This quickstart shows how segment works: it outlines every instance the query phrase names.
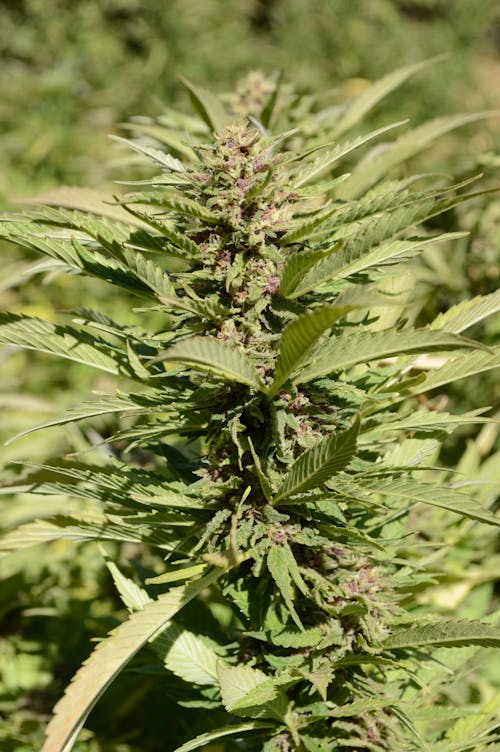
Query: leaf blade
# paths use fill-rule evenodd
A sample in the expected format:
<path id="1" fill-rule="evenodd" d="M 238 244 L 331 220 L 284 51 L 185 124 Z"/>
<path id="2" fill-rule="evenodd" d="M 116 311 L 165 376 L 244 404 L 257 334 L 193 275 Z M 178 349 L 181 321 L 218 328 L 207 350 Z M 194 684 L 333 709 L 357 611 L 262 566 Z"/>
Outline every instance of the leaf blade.
<path id="1" fill-rule="evenodd" d="M 383 642 L 383 647 L 391 649 L 400 649 L 429 646 L 436 647 L 457 647 L 469 645 L 476 645 L 486 647 L 500 647 L 500 629 L 496 626 L 475 620 L 462 620 L 457 622 L 451 621 L 444 621 L 437 623 L 424 624 L 397 631 Z"/>
<path id="2" fill-rule="evenodd" d="M 412 352 L 429 352 L 435 350 L 455 349 L 459 347 L 473 347 L 474 343 L 457 335 L 440 332 L 435 332 L 425 329 L 407 329 L 399 331 L 384 330 L 380 331 L 365 331 L 351 335 L 340 335 L 324 345 L 321 352 L 316 355 L 308 365 L 293 379 L 298 383 L 304 383 L 336 371 L 343 370 L 359 363 L 365 363 L 384 358 Z"/>
<path id="3" fill-rule="evenodd" d="M 53 716 L 47 727 L 45 742 L 41 752 L 69 752 L 90 711 L 124 665 L 185 605 L 219 577 L 223 570 L 214 570 L 214 572 L 184 588 L 175 588 L 130 616 L 129 620 L 118 626 L 104 642 L 100 643 L 76 674 L 61 700 L 56 705 Z"/>
<path id="4" fill-rule="evenodd" d="M 312 489 L 325 482 L 335 474 L 346 467 L 356 452 L 356 441 L 360 426 L 360 421 L 358 416 L 353 424 L 347 430 L 333 434 L 333 436 L 323 440 L 299 456 L 285 476 L 274 499 L 274 504 L 292 495 Z"/>
<path id="5" fill-rule="evenodd" d="M 277 393 L 282 385 L 296 369 L 304 359 L 311 348 L 326 329 L 330 328 L 334 322 L 350 309 L 333 305 L 327 305 L 301 315 L 285 326 L 281 337 L 278 355 L 275 368 L 274 379 L 268 391 L 268 396 L 272 397 Z"/>
<path id="6" fill-rule="evenodd" d="M 211 336 L 194 336 L 176 343 L 163 353 L 158 356 L 153 362 L 166 361 L 182 363 L 199 370 L 207 371 L 226 379 L 239 382 L 258 390 L 263 391 L 264 387 L 251 361 L 243 355 L 240 351 L 230 347 Z"/>

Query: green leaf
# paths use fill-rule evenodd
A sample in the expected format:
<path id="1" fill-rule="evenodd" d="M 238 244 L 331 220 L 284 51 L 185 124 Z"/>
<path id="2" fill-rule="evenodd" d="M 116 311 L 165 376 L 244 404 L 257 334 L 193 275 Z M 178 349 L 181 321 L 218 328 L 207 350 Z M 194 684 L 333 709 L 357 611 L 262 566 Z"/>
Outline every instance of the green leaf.
<path id="1" fill-rule="evenodd" d="M 500 693 L 496 692 L 488 701 L 476 706 L 476 713 L 462 714 L 454 724 L 447 729 L 444 742 L 437 747 L 438 751 L 441 752 L 454 747 L 450 742 L 461 742 L 469 745 L 472 738 L 477 742 L 482 737 L 486 745 L 485 752 L 495 752 L 495 748 L 487 742 L 491 740 L 492 732 L 498 731 L 498 710 L 500 706 Z"/>
<path id="2" fill-rule="evenodd" d="M 340 706 L 328 712 L 328 717 L 333 718 L 354 717 L 378 708 L 391 706 L 395 703 L 387 698 L 367 698 L 362 700 L 357 701 Z"/>
<path id="3" fill-rule="evenodd" d="M 400 121 L 380 128 L 369 133 L 355 138 L 346 142 L 338 144 L 325 152 L 325 146 L 316 147 L 302 155 L 298 157 L 301 162 L 298 180 L 294 183 L 294 188 L 298 189 L 317 177 L 332 166 L 332 165 L 357 148 L 379 136 L 386 132 L 402 125 L 404 121 Z M 304 164 L 303 160 L 308 154 L 320 150 L 324 152 L 312 162 Z"/>
<path id="4" fill-rule="evenodd" d="M 293 582 L 298 585 L 303 593 L 307 593 L 307 587 L 302 579 L 296 561 L 290 548 L 287 543 L 274 545 L 269 550 L 266 561 L 269 571 L 273 578 L 285 602 L 294 622 L 301 631 L 304 631 L 302 623 L 294 607 L 294 593 Z"/>
<path id="5" fill-rule="evenodd" d="M 452 488 L 443 487 L 395 478 L 388 481 L 379 481 L 370 489 L 365 481 L 357 485 L 356 491 L 353 486 L 353 493 L 369 493 L 386 497 L 396 497 L 408 503 L 419 503 L 444 509 L 480 522 L 500 527 L 500 516 L 496 516 L 481 507 L 478 502 L 467 495 Z"/>
<path id="6" fill-rule="evenodd" d="M 444 234 L 428 238 L 401 240 L 394 240 L 377 245 L 373 248 L 369 232 L 366 237 L 349 239 L 344 248 L 322 259 L 311 268 L 303 277 L 300 283 L 288 297 L 296 298 L 333 281 L 340 280 L 374 267 L 378 267 L 397 262 L 435 243 L 458 239 L 467 235 L 461 232 Z"/>
<path id="7" fill-rule="evenodd" d="M 262 468 L 260 459 L 256 452 L 250 436 L 246 436 L 252 456 L 255 468 L 261 488 L 267 501 L 271 501 L 273 496 L 273 489 L 267 477 Z"/>
<path id="8" fill-rule="evenodd" d="M 500 289 L 488 295 L 479 296 L 466 300 L 460 302 L 443 313 L 439 314 L 429 326 L 432 329 L 444 329 L 451 332 L 459 333 L 474 325 L 484 319 L 499 312 L 500 310 Z"/>
<path id="9" fill-rule="evenodd" d="M 285 265 L 281 274 L 279 291 L 281 296 L 285 297 L 289 297 L 306 272 L 325 256 L 326 252 L 323 250 L 308 250 L 294 252 L 289 255 L 285 261 Z"/>
<path id="10" fill-rule="evenodd" d="M 268 636 L 268 641 L 275 645 L 286 648 L 316 648 L 325 636 L 324 632 L 318 627 L 304 629 L 302 626 L 302 629 L 293 631 L 289 629 L 278 632 L 271 632 Z"/>
<path id="11" fill-rule="evenodd" d="M 404 329 L 406 330 L 365 331 L 333 337 L 310 354 L 309 363 L 292 379 L 297 383 L 305 383 L 336 371 L 344 370 L 354 365 L 412 352 L 425 352 L 450 349 L 480 347 L 480 345 L 457 335 L 423 329 Z"/>
<path id="12" fill-rule="evenodd" d="M 353 424 L 349 429 L 335 433 L 331 436 L 319 442 L 314 446 L 300 455 L 288 471 L 283 480 L 274 501 L 276 503 L 292 495 L 310 490 L 324 483 L 347 466 L 356 452 L 356 440 L 360 426 L 360 421 L 357 417 Z"/>
<path id="13" fill-rule="evenodd" d="M 145 146 L 137 141 L 127 139 L 112 134 L 111 138 L 116 142 L 124 144 L 129 148 L 144 156 L 150 161 L 162 168 L 163 170 L 177 172 L 181 173 L 185 172 L 185 167 L 180 161 L 164 151 Z"/>
<path id="14" fill-rule="evenodd" d="M 214 94 L 194 85 L 182 76 L 178 76 L 181 82 L 189 92 L 193 106 L 212 132 L 218 132 L 231 123 L 231 119 L 220 101 Z"/>
<path id="15" fill-rule="evenodd" d="M 397 69 L 375 82 L 353 100 L 339 119 L 333 126 L 333 135 L 337 137 L 345 132 L 361 121 L 366 114 L 382 99 L 416 73 L 442 60 L 447 56 L 441 55 L 422 62 Z"/>
<path id="16" fill-rule="evenodd" d="M 201 575 L 207 569 L 208 565 L 206 564 L 198 564 L 190 566 L 172 570 L 157 576 L 146 578 L 146 584 L 155 585 L 176 582 L 185 579 L 191 579 L 192 577 Z"/>
<path id="17" fill-rule="evenodd" d="M 99 546 L 104 556 L 107 567 L 112 577 L 121 599 L 124 604 L 130 612 L 140 611 L 149 603 L 153 601 L 146 592 L 132 580 L 124 575 L 117 566 L 106 553 L 103 548 Z"/>
<path id="18" fill-rule="evenodd" d="M 227 380 L 241 383 L 264 392 L 264 387 L 251 361 L 238 350 L 229 346 L 210 336 L 194 336 L 176 343 L 151 362 L 164 361 L 181 363 L 196 370 L 206 371 L 214 375 Z"/>
<path id="19" fill-rule="evenodd" d="M 500 367 L 500 346 L 493 353 L 480 351 L 457 355 L 452 355 L 442 367 L 426 375 L 425 381 L 413 387 L 409 390 L 414 395 L 426 392 L 469 376 Z M 407 398 L 402 395 L 401 399 Z"/>
<path id="20" fill-rule="evenodd" d="M 486 408 L 481 408 L 462 414 L 450 414 L 445 412 L 425 410 L 417 410 L 406 416 L 395 420 L 387 420 L 388 416 L 386 412 L 380 412 L 380 419 L 384 421 L 377 425 L 365 424 L 360 442 L 378 434 L 384 434 L 389 431 L 407 431 L 430 432 L 444 431 L 451 432 L 457 426 L 479 423 L 486 423 L 493 422 L 493 419 L 481 417 Z"/>
<path id="21" fill-rule="evenodd" d="M 112 195 L 86 188 L 70 187 L 59 187 L 33 197 L 21 199 L 24 204 L 37 204 L 74 209 L 115 220 L 130 226 L 135 226 L 141 229 L 147 228 L 147 224 L 126 212 L 116 201 Z"/>
<path id="22" fill-rule="evenodd" d="M 383 642 L 383 647 L 390 650 L 429 646 L 436 647 L 458 647 L 472 645 L 487 647 L 500 647 L 500 629 L 496 626 L 473 620 L 461 620 L 459 621 L 442 621 L 434 623 L 420 625 L 397 631 Z"/>
<path id="23" fill-rule="evenodd" d="M 193 683 L 197 685 L 217 685 L 217 662 L 219 658 L 207 640 L 173 623 L 154 640 L 154 651 L 161 657 L 167 669 L 188 683 Z"/>
<path id="24" fill-rule="evenodd" d="M 224 707 L 228 712 L 244 716 L 266 716 L 277 717 L 281 708 L 279 685 L 270 677 L 260 670 L 246 665 L 228 666 L 219 661 L 217 665 L 217 675 Z"/>
<path id="25" fill-rule="evenodd" d="M 279 245 L 289 245 L 303 241 L 314 233 L 320 226 L 328 221 L 337 211 L 337 207 L 331 205 L 324 210 L 314 213 L 313 218 L 305 221 L 301 221 L 292 225 L 291 229 L 286 232 L 279 240 Z"/>
<path id="26" fill-rule="evenodd" d="M 136 653 L 148 642 L 191 600 L 221 576 L 223 570 L 215 570 L 207 576 L 187 586 L 173 589 L 147 605 L 140 611 L 132 614 L 129 619 L 112 631 L 107 639 L 101 642 L 76 674 L 61 700 L 56 705 L 53 716 L 46 729 L 46 739 L 41 752 L 69 752 L 76 740 L 78 734 L 93 707 L 117 675 Z"/>
<path id="27" fill-rule="evenodd" d="M 154 190 L 142 193 L 129 193 L 119 202 L 124 205 L 137 203 L 144 205 L 151 205 L 163 208 L 185 217 L 192 217 L 210 223 L 218 222 L 218 218 L 207 208 L 180 193 L 166 189 L 164 190 Z"/>
<path id="28" fill-rule="evenodd" d="M 276 107 L 282 87 L 283 79 L 283 72 L 281 69 L 279 72 L 272 91 L 266 103 L 263 107 L 259 116 L 261 124 L 268 130 L 276 110 Z"/>
<path id="29" fill-rule="evenodd" d="M 350 308 L 331 305 L 327 305 L 301 315 L 285 326 L 281 337 L 273 382 L 268 390 L 268 396 L 273 397 L 303 361 L 312 347 L 323 333 L 332 326 L 334 322 L 347 312 Z"/>
<path id="30" fill-rule="evenodd" d="M 360 161 L 353 170 L 350 177 L 339 190 L 339 197 L 348 200 L 357 197 L 379 180 L 393 168 L 417 154 L 437 138 L 457 128 L 494 115 L 494 112 L 477 112 L 437 118 L 429 121 L 405 133 L 399 138 L 377 154 L 370 155 L 368 159 Z"/>
<path id="31" fill-rule="evenodd" d="M 137 413 L 160 412 L 166 407 L 165 402 L 167 398 L 164 393 L 150 391 L 145 395 L 123 394 L 118 393 L 114 396 L 103 395 L 100 399 L 83 403 L 79 406 L 70 408 L 62 414 L 44 422 L 31 427 L 20 432 L 9 439 L 6 445 L 25 435 L 48 428 L 89 419 L 94 417 L 116 413 Z"/>
<path id="32" fill-rule="evenodd" d="M 134 210 L 129 206 L 125 204 L 124 208 L 133 215 L 143 219 L 163 237 L 169 241 L 174 248 L 167 253 L 176 253 L 182 258 L 188 260 L 199 258 L 199 249 L 196 243 L 188 237 L 186 233 L 176 229 L 171 221 L 167 220 L 160 220 L 139 210 Z"/>
<path id="33" fill-rule="evenodd" d="M 245 732 L 267 729 L 271 727 L 271 724 L 260 721 L 254 721 L 234 726 L 229 726 L 217 729 L 211 731 L 200 735 L 177 748 L 174 752 L 190 752 L 226 736 L 237 736 Z"/>
<path id="34" fill-rule="evenodd" d="M 123 354 L 107 342 L 91 337 L 87 334 L 68 326 L 57 325 L 41 319 L 28 317 L 7 313 L 0 313 L 0 343 L 51 354 L 78 362 L 113 374 L 124 373 L 131 376 Z"/>

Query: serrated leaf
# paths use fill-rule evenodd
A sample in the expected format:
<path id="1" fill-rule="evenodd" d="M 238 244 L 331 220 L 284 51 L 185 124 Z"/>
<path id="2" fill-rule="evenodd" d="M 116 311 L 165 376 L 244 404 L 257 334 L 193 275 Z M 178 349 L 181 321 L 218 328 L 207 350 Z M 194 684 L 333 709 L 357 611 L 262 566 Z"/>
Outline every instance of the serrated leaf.
<path id="1" fill-rule="evenodd" d="M 487 408 L 480 408 L 480 409 L 462 414 L 456 415 L 438 411 L 424 410 L 419 410 L 412 412 L 412 414 L 398 419 L 380 423 L 380 425 L 366 425 L 362 433 L 361 442 L 365 438 L 389 431 L 405 431 L 432 432 L 444 430 L 449 432 L 457 426 L 478 423 L 487 423 L 493 420 L 489 418 L 481 417 L 481 413 Z M 384 419 L 387 418 L 387 413 L 384 413 Z"/>
<path id="2" fill-rule="evenodd" d="M 318 627 L 303 629 L 300 631 L 287 629 L 280 632 L 271 632 L 268 636 L 268 640 L 275 645 L 286 648 L 306 648 L 317 647 L 325 636 L 322 630 Z"/>
<path id="3" fill-rule="evenodd" d="M 162 659 L 167 669 L 188 683 L 193 683 L 197 685 L 217 685 L 217 663 L 219 658 L 207 640 L 173 623 L 154 640 L 155 651 Z"/>
<path id="4" fill-rule="evenodd" d="M 169 571 L 160 575 L 152 577 L 148 577 L 146 580 L 146 584 L 155 585 L 176 582 L 180 580 L 193 578 L 192 577 L 201 575 L 207 568 L 208 564 L 199 564 Z"/>
<path id="5" fill-rule="evenodd" d="M 302 579 L 292 552 L 287 543 L 272 546 L 267 555 L 266 561 L 268 569 L 276 584 L 297 627 L 302 631 L 304 629 L 301 621 L 295 609 L 294 602 L 294 592 L 293 583 L 298 584 L 302 591 L 307 593 L 307 589 Z"/>
<path id="6" fill-rule="evenodd" d="M 428 327 L 432 329 L 444 329 L 451 332 L 459 333 L 474 325 L 484 319 L 499 312 L 500 310 L 500 289 L 488 295 L 479 296 L 466 300 L 462 301 L 445 312 L 438 315 Z"/>
<path id="7" fill-rule="evenodd" d="M 354 150 L 373 139 L 386 132 L 402 125 L 404 121 L 400 121 L 380 128 L 369 133 L 339 144 L 325 151 L 323 146 L 313 149 L 313 151 L 321 150 L 322 154 L 310 163 L 301 163 L 300 176 L 294 185 L 294 189 L 298 189 L 317 177 L 329 168 L 335 163 Z M 303 155 L 299 155 L 299 159 L 303 160 Z"/>
<path id="8" fill-rule="evenodd" d="M 429 238 L 388 241 L 376 246 L 370 250 L 371 242 L 368 237 L 365 242 L 357 240 L 348 240 L 345 247 L 332 255 L 328 255 L 317 263 L 305 274 L 300 283 L 289 297 L 296 298 L 313 290 L 320 289 L 323 285 L 346 278 L 370 269 L 396 263 L 423 250 L 427 247 L 436 243 L 458 239 L 463 237 L 467 234 L 458 232 L 439 235 Z"/>
<path id="9" fill-rule="evenodd" d="M 480 373 L 500 367 L 500 348 L 496 348 L 493 353 L 480 351 L 457 355 L 452 355 L 442 367 L 426 375 L 426 379 L 421 383 L 416 385 L 409 390 L 414 395 L 423 393 L 469 376 Z"/>
<path id="10" fill-rule="evenodd" d="M 279 293 L 284 297 L 288 297 L 306 272 L 325 256 L 325 250 L 308 250 L 298 251 L 290 254 L 286 260 L 285 265 L 281 274 Z"/>
<path id="11" fill-rule="evenodd" d="M 472 348 L 480 345 L 457 335 L 423 329 L 407 329 L 398 331 L 391 330 L 379 331 L 364 331 L 333 337 L 309 356 L 309 363 L 292 379 L 297 383 L 305 383 L 336 371 L 344 370 L 354 365 L 402 354 L 408 354 L 414 352 L 429 352 L 437 350 L 454 350 L 458 348 Z"/>
<path id="12" fill-rule="evenodd" d="M 299 456 L 284 477 L 273 502 L 276 503 L 292 495 L 310 490 L 324 483 L 347 466 L 356 452 L 356 440 L 361 424 L 357 417 L 352 426 L 347 430 L 338 432 L 320 442 Z"/>
<path id="13" fill-rule="evenodd" d="M 496 692 L 490 700 L 482 703 L 477 708 L 475 713 L 463 714 L 446 732 L 445 738 L 449 741 L 462 742 L 469 743 L 471 739 L 478 740 L 480 735 L 484 735 L 484 742 L 488 743 L 488 736 L 493 732 L 498 729 L 498 711 L 500 707 L 500 693 Z M 487 745 L 485 752 L 495 752 L 494 747 Z M 446 742 L 442 745 L 446 749 Z"/>
<path id="14" fill-rule="evenodd" d="M 166 408 L 169 395 L 163 392 L 150 390 L 147 394 L 117 394 L 113 396 L 102 395 L 99 399 L 83 403 L 79 406 L 70 408 L 62 414 L 44 422 L 31 427 L 15 435 L 5 443 L 8 444 L 25 435 L 48 428 L 89 419 L 94 417 L 116 413 L 126 413 L 143 414 L 163 412 Z M 181 396 L 176 395 L 177 399 Z"/>
<path id="15" fill-rule="evenodd" d="M 405 133 L 379 153 L 359 162 L 353 170 L 350 177 L 339 190 L 339 196 L 345 200 L 349 200 L 360 195 L 375 183 L 394 167 L 417 154 L 433 141 L 443 135 L 459 127 L 493 115 L 493 112 L 477 112 L 437 118 L 427 122 Z"/>
<path id="16" fill-rule="evenodd" d="M 442 621 L 435 623 L 425 624 L 399 630 L 384 640 L 383 647 L 391 650 L 430 646 L 435 647 L 458 647 L 472 645 L 487 647 L 500 647 L 500 629 L 496 626 L 473 620 L 462 620 L 460 621 Z"/>
<path id="17" fill-rule="evenodd" d="M 144 205 L 152 205 L 166 209 L 177 214 L 202 220 L 209 223 L 217 222 L 218 218 L 207 208 L 191 199 L 188 198 L 181 193 L 177 193 L 171 190 L 154 190 L 142 193 L 134 193 L 128 194 L 119 202 L 123 205 L 136 203 Z"/>
<path id="18" fill-rule="evenodd" d="M 246 436 L 252 456 L 254 462 L 254 466 L 258 477 L 261 488 L 267 501 L 271 501 L 273 496 L 273 489 L 267 477 L 262 468 L 259 456 L 257 454 L 250 436 Z"/>
<path id="19" fill-rule="evenodd" d="M 33 197 L 21 199 L 23 204 L 38 204 L 79 210 L 118 221 L 130 226 L 135 226 L 141 229 L 147 228 L 146 224 L 138 218 L 135 218 L 126 212 L 116 201 L 112 195 L 86 188 L 68 187 L 59 187 Z"/>
<path id="20" fill-rule="evenodd" d="M 260 721 L 254 721 L 252 722 L 247 722 L 243 724 L 216 729 L 200 735 L 177 748 L 174 752 L 191 752 L 219 739 L 228 736 L 236 736 L 242 733 L 269 728 L 271 724 Z"/>
<path id="21" fill-rule="evenodd" d="M 122 127 L 136 134 L 142 134 L 152 138 L 156 141 L 172 149 L 185 157 L 191 162 L 197 161 L 195 153 L 187 143 L 181 138 L 177 132 L 164 126 L 152 124 L 145 122 L 142 117 L 140 121 L 134 119 L 132 122 L 122 124 Z M 172 171 L 183 172 L 185 169 L 183 163 L 172 157 Z M 161 181 L 163 176 L 146 181 L 147 185 Z M 140 184 L 142 181 L 131 181 L 131 184 Z M 126 184 L 130 184 L 128 180 Z"/>
<path id="22" fill-rule="evenodd" d="M 115 142 L 124 144 L 129 148 L 145 157 L 150 161 L 162 168 L 163 170 L 177 172 L 181 173 L 185 172 L 185 168 L 181 161 L 175 158 L 171 155 L 163 151 L 142 144 L 137 141 L 124 138 L 113 134 L 111 137 Z"/>
<path id="23" fill-rule="evenodd" d="M 361 121 L 366 114 L 382 99 L 416 73 L 434 64 L 439 60 L 443 60 L 445 56 L 441 55 L 419 63 L 399 68 L 391 72 L 382 78 L 373 83 L 352 101 L 338 120 L 333 126 L 333 135 L 337 137 L 345 132 Z"/>
<path id="24" fill-rule="evenodd" d="M 228 666 L 219 661 L 217 665 L 217 675 L 224 707 L 229 712 L 239 715 L 260 716 L 267 716 L 275 717 L 279 713 L 281 702 L 279 702 L 280 694 L 280 687 L 272 678 L 267 676 L 264 672 L 246 665 Z M 286 710 L 286 706 L 280 709 Z"/>
<path id="25" fill-rule="evenodd" d="M 175 614 L 204 589 L 220 577 L 222 570 L 216 570 L 205 577 L 187 586 L 173 589 L 147 605 L 142 610 L 131 615 L 129 619 L 112 631 L 107 639 L 101 642 L 76 674 L 61 700 L 56 705 L 53 716 L 46 729 L 46 739 L 41 752 L 70 752 L 88 715 L 105 690 L 131 658 L 169 622 Z"/>
<path id="26" fill-rule="evenodd" d="M 210 336 L 195 336 L 175 343 L 152 362 L 163 361 L 182 363 L 196 370 L 206 371 L 214 375 L 228 380 L 245 384 L 257 390 L 264 391 L 264 387 L 251 361 L 238 350 L 229 346 Z"/>
<path id="27" fill-rule="evenodd" d="M 177 230 L 172 221 L 162 219 L 151 213 L 139 208 L 133 208 L 128 204 L 123 204 L 124 211 L 141 220 L 147 225 L 155 231 L 154 235 L 159 237 L 152 237 L 151 229 L 148 234 L 144 233 L 142 236 L 144 245 L 140 241 L 136 243 L 130 243 L 130 247 L 135 247 L 158 251 L 162 250 L 169 255 L 180 258 L 186 261 L 190 261 L 199 257 L 199 249 L 196 243 L 183 231 Z M 165 241 L 169 241 L 169 246 L 165 247 Z M 159 246 L 155 245 L 159 241 L 161 241 Z"/>
<path id="28" fill-rule="evenodd" d="M 391 706 L 395 703 L 387 698 L 367 698 L 362 700 L 351 702 L 327 712 L 328 717 L 334 718 L 353 717 L 378 708 Z"/>
<path id="29" fill-rule="evenodd" d="M 274 375 L 274 379 L 268 390 L 268 396 L 273 397 L 303 361 L 312 347 L 323 333 L 332 326 L 334 322 L 347 312 L 350 308 L 331 305 L 327 305 L 301 315 L 285 326 L 281 337 Z"/>
<path id="30" fill-rule="evenodd" d="M 337 207 L 331 206 L 322 211 L 317 213 L 310 219 L 293 224 L 291 228 L 279 240 L 279 245 L 290 245 L 302 241 L 314 233 L 314 231 L 329 220 L 337 211 Z"/>
<path id="31" fill-rule="evenodd" d="M 406 438 L 401 441 L 386 453 L 382 461 L 382 465 L 386 467 L 394 467 L 398 468 L 403 467 L 416 467 L 435 454 L 440 447 L 440 443 L 434 439 L 425 439 Z"/>
<path id="32" fill-rule="evenodd" d="M 469 496 L 454 489 L 400 479 L 392 479 L 388 481 L 380 481 L 370 489 L 366 482 L 358 484 L 356 491 L 364 493 L 368 491 L 374 495 L 379 495 L 389 497 L 393 496 L 410 503 L 419 503 L 444 509 L 480 522 L 492 525 L 500 526 L 500 516 L 497 516 L 482 508 L 478 502 Z"/>
<path id="33" fill-rule="evenodd" d="M 58 325 L 39 319 L 7 313 L 0 313 L 0 343 L 12 345 L 19 347 L 47 353 L 88 365 L 115 374 L 120 372 L 130 375 L 130 371 L 126 367 L 123 355 L 108 343 L 91 337 L 87 334 L 68 326 Z"/>

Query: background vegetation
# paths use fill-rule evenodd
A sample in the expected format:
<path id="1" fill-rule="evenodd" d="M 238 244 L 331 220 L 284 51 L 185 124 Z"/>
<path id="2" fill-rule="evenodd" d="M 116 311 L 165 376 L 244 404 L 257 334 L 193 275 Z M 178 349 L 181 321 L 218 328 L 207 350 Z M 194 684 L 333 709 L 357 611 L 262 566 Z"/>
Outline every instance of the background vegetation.
<path id="1" fill-rule="evenodd" d="M 165 103 L 185 105 L 187 96 L 176 78 L 177 73 L 223 93 L 255 67 L 270 73 L 280 69 L 303 90 L 324 90 L 330 103 L 342 102 L 394 67 L 448 52 L 449 58 L 406 83 L 384 107 L 377 109 L 367 127 L 409 116 L 414 123 L 439 114 L 498 107 L 500 12 L 494 0 L 188 0 L 79 0 L 3 0 L 0 4 L 0 202 L 4 205 L 16 197 L 33 195 L 62 183 L 104 187 L 123 175 L 126 156 L 106 138 L 134 115 L 161 116 Z M 0 562 L 0 749 L 10 752 L 30 752 L 39 748 L 48 713 L 77 666 L 89 652 L 89 640 L 105 633 L 124 615 L 109 576 L 92 547 L 61 543 L 8 556 Z M 425 253 L 417 274 L 427 318 L 463 298 L 492 291 L 498 283 L 499 201 L 482 199 L 439 218 L 439 229 L 472 229 L 472 237 L 457 244 L 453 255 Z M 83 368 L 17 352 L 1 353 L 0 407 L 4 417 L 0 433 L 4 439 L 78 401 L 82 391 L 107 389 L 106 376 L 96 379 Z M 162 700 L 168 684 L 152 672 L 151 680 L 137 685 L 132 667 L 103 699 L 90 724 L 100 741 L 89 735 L 77 747 L 78 752 L 163 752 L 162 736 L 174 719 L 164 717 Z M 36 260 L 3 243 L 3 272 L 0 282 L 0 307 L 49 318 L 75 305 L 72 281 L 58 277 L 49 300 L 41 278 L 28 285 Z M 486 123 L 445 138 L 416 166 L 454 172 L 457 178 L 482 171 L 492 180 L 500 162 L 494 127 Z M 0 449 L 1 463 L 44 457 L 49 441 L 63 452 L 95 452 L 95 443 L 113 429 L 103 420 L 97 435 L 74 428 L 30 437 Z M 494 456 L 496 432 L 489 427 L 479 432 L 467 428 L 446 444 L 442 461 L 455 462 L 461 457 L 461 470 L 474 473 Z M 0 505 L 0 525 L 7 528 L 21 521 L 52 514 L 62 502 L 56 498 L 34 499 L 28 495 L 14 505 L 7 494 Z M 481 377 L 453 388 L 444 399 L 463 410 L 496 402 L 494 382 Z M 124 294 L 111 295 L 95 282 L 79 283 L 79 305 L 91 306 L 105 294 L 106 312 L 125 320 L 133 304 Z M 487 342 L 496 341 L 499 325 L 490 321 L 480 333 Z M 482 589 L 480 611 L 491 609 L 492 589 Z M 499 680 L 492 669 L 477 680 L 491 687 Z M 191 736 L 193 729 L 177 729 L 180 738 Z M 148 734 L 137 737 L 137 718 Z M 121 550 L 122 562 L 130 558 L 131 551 Z"/>

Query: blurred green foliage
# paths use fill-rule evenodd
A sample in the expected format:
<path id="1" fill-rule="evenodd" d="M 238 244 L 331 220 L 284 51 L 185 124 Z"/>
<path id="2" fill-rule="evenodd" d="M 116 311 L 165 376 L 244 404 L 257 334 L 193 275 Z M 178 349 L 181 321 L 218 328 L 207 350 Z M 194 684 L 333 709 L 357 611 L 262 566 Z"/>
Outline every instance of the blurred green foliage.
<path id="1" fill-rule="evenodd" d="M 404 104 L 406 117 L 425 117 L 458 109 L 476 109 L 493 100 L 492 89 L 498 69 L 500 14 L 496 0 L 259 0 L 104 0 L 1 0 L 0 37 L 1 90 L 0 129 L 3 135 L 0 159 L 0 196 L 25 194 L 47 184 L 75 182 L 98 185 L 106 176 L 105 164 L 109 146 L 105 137 L 122 119 L 138 113 L 153 114 L 183 96 L 176 75 L 181 74 L 199 83 L 226 89 L 251 68 L 259 67 L 268 73 L 281 68 L 300 87 L 322 89 L 343 86 L 343 95 L 359 90 L 365 79 L 373 80 L 397 66 L 447 52 L 451 59 L 434 70 L 430 81 L 420 76 L 393 99 L 391 106 L 399 112 Z"/>
<path id="2" fill-rule="evenodd" d="M 333 100 L 342 101 L 397 66 L 445 53 L 451 57 L 399 89 L 384 109 L 384 122 L 408 116 L 417 121 L 439 114 L 498 106 L 496 88 L 500 74 L 500 6 L 493 0 L 222 0 L 0 0 L 0 204 L 60 184 L 102 185 L 115 174 L 111 163 L 116 154 L 106 135 L 118 131 L 118 124 L 136 114 L 159 115 L 165 103 L 183 102 L 187 96 L 176 78 L 178 74 L 224 92 L 249 70 L 258 68 L 269 74 L 280 69 L 302 89 L 329 90 Z M 93 547 L 50 543 L 51 551 L 34 549 L 5 558 L 0 564 L 0 747 L 3 752 L 32 752 L 40 747 L 46 720 L 57 696 L 90 649 L 90 640 L 107 632 L 121 613 L 110 579 Z M 417 273 L 422 292 L 434 312 L 467 297 L 493 290 L 498 283 L 499 203 L 481 200 L 447 217 L 448 230 L 470 228 L 471 237 L 460 242 L 452 259 L 434 251 L 424 255 Z M 0 403 L 3 420 L 0 436 L 2 440 L 78 401 L 74 394 L 107 386 L 79 366 L 18 353 L 6 359 L 3 352 Z M 165 752 L 157 717 L 175 724 L 175 705 L 165 711 L 164 696 L 156 679 L 138 682 L 132 667 L 103 702 L 93 722 L 101 737 L 116 740 L 97 744 L 90 731 L 75 748 L 76 752 Z M 29 278 L 31 260 L 3 244 L 3 272 L 0 281 L 0 306 L 51 319 L 52 308 L 41 285 L 13 285 L 19 273 Z M 91 451 L 93 438 L 69 428 L 49 436 L 41 433 L 0 449 L 0 462 L 43 458 L 47 441 L 65 451 Z M 457 151 L 464 174 L 498 170 L 493 127 L 485 125 L 462 137 Z M 59 501 L 27 498 L 17 511 L 8 503 L 0 503 L 0 528 L 53 513 Z M 93 282 L 79 282 L 79 305 L 90 305 L 105 294 L 108 312 L 123 320 L 132 303 L 125 295 L 110 296 Z M 480 378 L 455 386 L 448 395 L 451 405 L 484 405 L 484 388 L 496 399 L 493 385 Z M 470 438 L 460 467 L 475 474 L 492 449 L 491 434 Z M 74 308 L 74 285 L 61 276 L 57 281 L 58 309 Z M 489 321 L 483 341 L 498 340 L 498 322 Z M 125 700 L 147 693 L 147 700 L 133 710 Z M 464 442 L 450 444 L 449 459 L 455 462 Z M 148 734 L 138 739 L 134 724 L 140 719 Z M 451 149 L 445 141 L 440 150 L 441 167 Z M 479 164 L 470 164 L 469 154 L 485 153 Z M 117 741 L 113 728 L 128 729 L 123 739 Z M 498 681 L 491 666 L 489 681 Z"/>

